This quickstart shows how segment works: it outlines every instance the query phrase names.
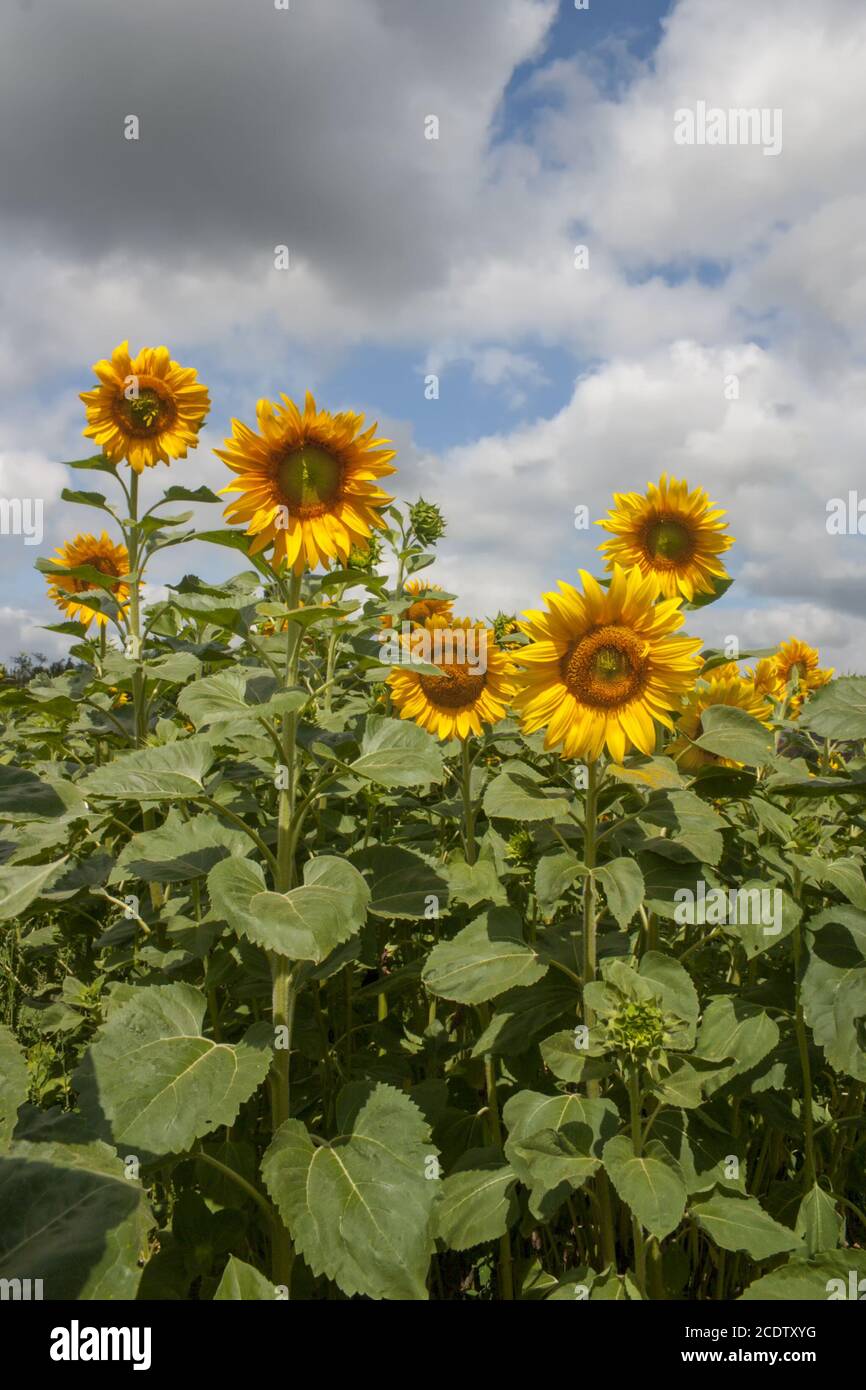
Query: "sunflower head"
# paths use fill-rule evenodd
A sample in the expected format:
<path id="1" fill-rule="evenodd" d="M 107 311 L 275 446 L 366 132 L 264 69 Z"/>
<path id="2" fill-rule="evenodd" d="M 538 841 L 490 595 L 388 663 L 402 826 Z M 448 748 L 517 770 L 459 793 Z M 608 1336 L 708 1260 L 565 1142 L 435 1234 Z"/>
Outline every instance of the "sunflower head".
<path id="1" fill-rule="evenodd" d="M 835 673 L 832 668 L 819 668 L 819 652 L 799 639 L 793 637 L 780 645 L 773 661 L 779 689 L 779 700 L 787 696 L 789 718 L 797 719 L 808 696 L 816 690 L 829 683 Z"/>
<path id="2" fill-rule="evenodd" d="M 403 595 L 407 602 L 407 606 L 400 614 L 397 621 L 399 625 L 405 621 L 422 627 L 429 618 L 441 618 L 449 621 L 452 616 L 452 601 L 442 596 L 444 592 L 439 585 L 423 579 L 412 579 L 403 584 Z M 391 615 L 384 615 L 380 620 L 381 626 L 389 628 L 395 625 Z"/>
<path id="3" fill-rule="evenodd" d="M 669 598 L 679 596 L 691 602 L 697 594 L 715 593 L 715 581 L 728 578 L 719 557 L 733 544 L 733 538 L 724 533 L 724 510 L 713 506 L 704 488 L 689 490 L 687 482 L 670 479 L 663 473 L 658 485 L 649 484 L 646 495 L 634 493 L 614 494 L 614 505 L 607 518 L 596 523 L 612 534 L 612 538 L 600 546 L 609 570 L 616 563 L 626 566 L 638 565 L 644 575 L 655 575 L 662 595 Z"/>
<path id="4" fill-rule="evenodd" d="M 754 669 L 748 668 L 745 676 L 752 681 L 757 692 L 775 704 L 784 698 L 785 687 L 780 675 L 774 658 L 762 658 L 757 663 Z"/>
<path id="5" fill-rule="evenodd" d="M 656 722 L 672 728 L 672 714 L 694 682 L 699 665 L 700 640 L 676 635 L 684 620 L 678 598 L 659 601 L 657 580 L 634 565 L 628 572 L 614 564 L 610 587 L 606 592 L 590 574 L 581 571 L 583 593 L 560 580 L 560 592 L 544 595 L 548 611 L 528 611 L 522 630 L 530 641 L 513 655 L 524 668 L 520 678 L 522 688 L 515 702 L 526 734 L 546 727 L 545 748 L 559 747 L 565 757 L 593 760 L 606 748 L 616 761 L 621 761 L 631 746 L 648 755 L 655 751 Z"/>
<path id="6" fill-rule="evenodd" d="M 702 718 L 706 710 L 713 706 L 722 705 L 740 708 L 769 728 L 773 707 L 756 688 L 753 681 L 731 674 L 717 676 L 714 670 L 708 680 L 698 685 L 688 696 L 677 724 L 677 734 L 666 750 L 668 756 L 674 759 L 683 771 L 696 774 L 702 767 L 713 765 L 735 768 L 742 766 L 735 760 L 723 758 L 692 745 L 703 733 Z"/>
<path id="7" fill-rule="evenodd" d="M 199 431 L 208 413 L 210 401 L 207 389 L 198 382 L 195 370 L 171 360 L 167 347 L 144 348 L 135 357 L 131 356 L 126 341 L 116 348 L 110 360 L 100 360 L 92 368 L 100 383 L 95 389 L 81 393 L 80 399 L 85 403 L 88 424 L 83 433 L 97 442 L 113 463 L 126 459 L 137 473 L 162 461 L 186 457 L 188 448 L 197 446 Z"/>
<path id="8" fill-rule="evenodd" d="M 237 476 L 222 492 L 241 494 L 224 510 L 227 521 L 246 523 L 246 533 L 254 537 L 249 551 L 252 555 L 272 545 L 275 567 L 285 562 L 297 574 L 338 560 L 345 566 L 354 547 L 368 547 L 373 528 L 386 529 L 379 512 L 393 499 L 377 487 L 377 480 L 396 471 L 389 462 L 394 456 L 385 439 L 376 438 L 376 424 L 364 430 L 364 416 L 349 411 L 335 415 L 317 408 L 314 398 L 308 392 L 303 413 L 285 394 L 280 405 L 261 399 L 257 406 L 258 434 L 237 420 L 223 450 L 214 451 Z"/>
<path id="9" fill-rule="evenodd" d="M 394 666 L 388 679 L 392 700 L 402 719 L 412 719 L 442 740 L 480 735 L 483 724 L 494 725 L 504 718 L 515 689 L 513 665 L 495 643 L 492 632 L 484 624 L 468 620 L 433 616 L 400 643 L 408 661 L 413 657 L 436 665 L 442 672 L 441 676 L 423 675 L 406 666 Z"/>
<path id="10" fill-rule="evenodd" d="M 129 574 L 129 557 L 126 547 L 121 544 L 116 545 L 104 530 L 99 538 L 89 534 L 79 534 L 55 551 L 54 562 L 72 569 L 84 566 L 89 566 L 108 576 L 119 578 Z M 86 630 L 94 619 L 99 626 L 105 625 L 109 620 L 107 615 L 89 606 L 75 596 L 94 588 L 88 580 L 71 575 L 52 574 L 46 577 L 49 587 L 49 596 L 70 620 L 83 622 Z M 124 612 L 129 594 L 128 583 L 119 583 L 111 588 L 112 596 Z"/>

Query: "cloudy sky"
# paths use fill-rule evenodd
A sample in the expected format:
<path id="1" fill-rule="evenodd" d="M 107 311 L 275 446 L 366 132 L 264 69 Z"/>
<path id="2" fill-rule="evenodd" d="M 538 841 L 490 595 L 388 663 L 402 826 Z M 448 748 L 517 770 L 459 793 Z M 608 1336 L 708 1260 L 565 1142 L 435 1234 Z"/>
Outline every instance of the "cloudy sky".
<path id="1" fill-rule="evenodd" d="M 0 535 L 0 661 L 22 649 L 59 654 L 65 640 L 39 627 L 57 619 L 32 560 L 97 518 L 59 499 L 76 478 L 60 461 L 87 455 L 78 391 L 91 385 L 90 365 L 125 338 L 133 349 L 163 343 L 209 385 L 214 404 L 198 450 L 173 466 L 171 481 L 220 487 L 229 475 L 214 455 L 235 416 L 251 422 L 258 397 L 312 389 L 325 406 L 366 410 L 398 444 L 397 496 L 440 501 L 450 526 L 434 576 L 475 616 L 536 605 L 540 592 L 597 564 L 599 532 L 574 529 L 575 506 L 603 516 L 612 490 L 641 490 L 664 470 L 703 486 L 729 511 L 736 585 L 689 626 L 715 645 L 731 633 L 747 648 L 799 634 L 841 671 L 866 670 L 866 537 L 827 534 L 827 501 L 866 488 L 866 104 L 866 5 L 857 0 L 589 0 L 381 0 L 189 0 L 6 0 L 0 25 L 0 497 L 45 499 L 44 545 Z M 700 104 L 781 112 L 782 151 L 768 156 L 760 145 L 676 144 L 674 112 Z M 229 572 L 231 553 L 195 544 L 184 551 L 183 569 L 216 578 Z M 168 551 L 155 582 L 178 579 L 176 552 Z M 290 270 L 275 269 L 276 245 L 289 246 Z M 138 116 L 139 140 L 123 138 L 127 116 Z M 426 399 L 425 377 L 439 376 L 439 399 Z"/>

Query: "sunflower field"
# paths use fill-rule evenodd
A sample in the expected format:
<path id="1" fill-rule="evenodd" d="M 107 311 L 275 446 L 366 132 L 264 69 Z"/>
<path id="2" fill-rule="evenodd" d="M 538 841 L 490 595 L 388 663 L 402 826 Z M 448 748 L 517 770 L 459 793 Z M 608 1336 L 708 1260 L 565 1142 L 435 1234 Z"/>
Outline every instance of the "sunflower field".
<path id="1" fill-rule="evenodd" d="M 834 675 L 798 637 L 763 651 L 707 650 L 687 631 L 692 613 L 728 591 L 726 516 L 703 488 L 670 478 L 612 499 L 595 570 L 556 583 L 520 615 L 468 616 L 428 575 L 447 521 L 433 503 L 395 504 L 395 452 L 359 414 L 260 400 L 253 426 L 235 420 L 223 450 L 229 502 L 212 530 L 197 530 L 184 506 L 220 503 L 194 476 L 193 452 L 212 403 L 198 376 L 159 347 L 131 356 L 126 343 L 94 367 L 97 384 L 82 394 L 94 455 L 71 463 L 83 485 L 62 495 L 88 513 L 80 534 L 38 564 L 71 644 L 68 670 L 0 688 L 0 1277 L 42 1280 L 47 1300 L 827 1300 L 866 1286 L 866 820 L 866 677 Z M 214 585 L 183 569 L 155 603 L 141 592 L 153 556 L 192 540 L 234 551 L 238 573 Z M 170 485 L 146 511 L 138 498 L 142 472 L 168 464 Z"/>

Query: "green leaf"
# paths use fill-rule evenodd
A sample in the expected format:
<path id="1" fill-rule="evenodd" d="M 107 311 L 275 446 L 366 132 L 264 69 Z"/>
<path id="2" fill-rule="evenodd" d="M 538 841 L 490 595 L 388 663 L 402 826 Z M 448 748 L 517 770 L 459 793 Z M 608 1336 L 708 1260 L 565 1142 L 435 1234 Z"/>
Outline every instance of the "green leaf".
<path id="1" fill-rule="evenodd" d="M 650 1140 L 640 1157 L 634 1153 L 631 1140 L 619 1134 L 605 1144 L 602 1155 L 604 1166 L 619 1196 L 630 1208 L 642 1226 L 660 1240 L 677 1228 L 683 1217 L 687 1198 L 686 1189 L 676 1163 L 663 1145 L 655 1140 Z"/>
<path id="2" fill-rule="evenodd" d="M 725 821 L 694 792 L 673 790 L 653 795 L 640 817 L 641 826 L 654 825 L 661 826 L 667 833 L 667 841 L 651 840 L 648 848 L 663 851 L 674 841 L 678 852 L 684 850 L 703 863 L 719 864 L 724 846 L 721 832 L 725 829 Z"/>
<path id="3" fill-rule="evenodd" d="M 371 900 L 368 909 L 371 915 L 388 919 L 423 920 L 433 915 L 433 908 L 438 916 L 445 912 L 449 894 L 449 886 L 441 872 L 418 854 L 397 845 L 376 845 L 351 855 L 351 863 L 366 877 L 371 889 Z"/>
<path id="4" fill-rule="evenodd" d="M 448 880 L 451 900 L 462 902 L 473 908 L 485 901 L 497 905 L 507 905 L 507 894 L 499 878 L 495 863 L 488 859 L 482 859 L 471 865 L 461 860 L 454 861 L 447 866 Z"/>
<path id="5" fill-rule="evenodd" d="M 204 877 L 216 863 L 229 856 L 245 856 L 252 847 L 250 839 L 242 832 L 226 825 L 213 814 L 203 813 L 185 821 L 173 811 L 161 826 L 135 834 L 121 852 L 108 881 L 116 883 L 134 876 L 149 882 L 173 883 Z"/>
<path id="6" fill-rule="evenodd" d="M 672 759 L 665 757 L 652 758 L 630 759 L 627 765 L 610 764 L 606 772 L 617 780 L 652 790 L 679 789 L 685 787 L 685 780 Z"/>
<path id="7" fill-rule="evenodd" d="M 213 1296 L 214 1301 L 273 1301 L 276 1297 L 275 1286 L 252 1266 L 233 1255 L 230 1255 L 219 1284 Z"/>
<path id="8" fill-rule="evenodd" d="M 622 857 L 611 861 L 595 870 L 595 875 L 604 889 L 608 908 L 622 930 L 626 930 L 644 898 L 644 880 L 639 866 L 634 859 Z"/>
<path id="9" fill-rule="evenodd" d="M 8 764 L 0 764 L 0 816 L 9 816 L 17 821 L 52 818 L 87 813 L 82 794 L 74 784 L 61 781 L 45 781 L 30 770 Z"/>
<path id="10" fill-rule="evenodd" d="M 707 1094 L 712 1093 L 734 1077 L 752 1069 L 770 1053 L 779 1041 L 779 1030 L 777 1024 L 765 1011 L 734 996 L 714 997 L 705 1010 L 696 1042 L 696 1054 L 706 1060 L 719 1062 L 731 1059 L 729 1066 L 706 1082 Z"/>
<path id="11" fill-rule="evenodd" d="M 215 761 L 216 753 L 211 741 L 201 736 L 193 736 L 164 746 L 143 748 L 120 756 L 108 765 L 93 770 L 77 784 L 87 797 L 102 796 L 117 800 L 130 799 L 140 801 L 179 800 L 200 797 L 204 790 L 204 779 Z"/>
<path id="12" fill-rule="evenodd" d="M 862 1301 L 866 1295 L 866 1250 L 852 1249 L 825 1252 L 810 1260 L 795 1257 L 752 1283 L 739 1298 L 745 1301 L 828 1301 L 849 1300 Z"/>
<path id="13" fill-rule="evenodd" d="M 640 977 L 650 983 L 664 1010 L 674 1014 L 693 1027 L 697 1024 L 700 1008 L 697 992 L 688 971 L 673 957 L 657 951 L 648 951 L 641 958 L 638 972 Z"/>
<path id="14" fill-rule="evenodd" d="M 7 921 L 16 918 L 28 908 L 42 893 L 46 886 L 63 866 L 65 859 L 46 864 L 11 867 L 4 864 L 0 869 L 0 921 Z"/>
<path id="15" fill-rule="evenodd" d="M 570 809 L 570 801 L 560 793 L 548 795 L 543 787 L 541 777 L 532 769 L 520 764 L 514 764 L 500 772 L 489 784 L 484 795 L 483 808 L 488 817 L 529 822 L 548 820 L 561 820 L 567 817 Z"/>
<path id="16" fill-rule="evenodd" d="M 743 1197 L 715 1192 L 710 1198 L 690 1205 L 690 1215 L 719 1248 L 730 1251 L 745 1251 L 753 1260 L 761 1260 L 803 1247 L 801 1238 L 772 1218 L 754 1197 Z"/>
<path id="17" fill-rule="evenodd" d="M 804 1240 L 807 1252 L 810 1257 L 822 1252 L 834 1250 L 840 1243 L 844 1223 L 838 1213 L 836 1203 L 832 1196 L 816 1183 L 804 1195 L 799 1205 L 794 1232 Z"/>
<path id="18" fill-rule="evenodd" d="M 29 1078 L 26 1057 L 13 1033 L 4 1025 L 0 1024 L 0 1148 L 4 1147 L 11 1138 L 16 1126 L 18 1109 L 27 1099 L 29 1092 Z"/>
<path id="19" fill-rule="evenodd" d="M 733 1191 L 745 1192 L 745 1155 L 742 1143 L 705 1121 L 697 1111 L 667 1110 L 654 1123 L 653 1132 L 676 1161 L 690 1196 L 709 1191 L 717 1185 Z"/>
<path id="20" fill-rule="evenodd" d="M 464 1250 L 497 1239 L 514 1223 L 520 1212 L 514 1193 L 518 1177 L 508 1164 L 503 1164 L 499 1150 L 471 1150 L 461 1158 L 459 1168 L 443 1180 L 440 1186 L 440 1198 L 434 1210 L 434 1233 L 450 1250 Z"/>
<path id="21" fill-rule="evenodd" d="M 770 730 L 745 711 L 734 706 L 712 705 L 705 710 L 701 718 L 702 734 L 696 741 L 697 747 L 714 754 L 753 767 L 763 766 L 771 762 L 773 755 L 773 736 Z"/>
<path id="22" fill-rule="evenodd" d="M 359 757 L 351 764 L 351 771 L 387 788 L 420 786 L 441 782 L 445 776 L 441 751 L 432 735 L 414 723 L 370 715 L 367 719 Z"/>
<path id="23" fill-rule="evenodd" d="M 141 1185 L 130 1178 L 122 1162 L 106 1143 L 85 1144 L 17 1141 L 0 1159 L 0 1279 L 42 1279 L 45 1300 L 134 1300 L 141 1275 L 138 1261 L 146 1253 L 148 1229 L 153 1223 Z"/>
<path id="24" fill-rule="evenodd" d="M 712 576 L 710 581 L 712 588 L 710 592 L 695 592 L 692 599 L 684 602 L 682 606 L 684 610 L 689 611 L 698 610 L 716 601 L 726 593 L 733 583 L 733 576 Z"/>
<path id="25" fill-rule="evenodd" d="M 359 931 L 364 922 L 370 895 L 367 883 L 354 866 L 347 861 L 333 856 L 321 855 L 307 861 L 304 867 L 304 885 L 283 894 L 269 891 L 261 892 L 251 901 L 244 934 L 266 949 L 294 960 L 307 960 L 319 964 L 337 947 Z"/>
<path id="26" fill-rule="evenodd" d="M 809 926 L 810 950 L 801 990 L 805 1019 L 812 1030 L 815 1042 L 823 1050 L 829 1064 L 838 1071 L 866 1082 L 866 913 L 846 905 L 837 905 L 811 919 Z"/>
<path id="27" fill-rule="evenodd" d="M 432 1205 L 438 1193 L 436 1154 L 426 1121 L 408 1096 L 386 1084 L 355 1083 L 343 1089 L 337 1100 L 337 1137 L 315 1145 L 302 1122 L 290 1119 L 279 1128 L 262 1162 L 263 1179 L 299 1251 L 314 1275 L 333 1279 L 346 1295 L 362 1294 L 375 1299 L 426 1300 L 426 1276 L 432 1248 Z"/>
<path id="28" fill-rule="evenodd" d="M 136 987 L 131 998 L 108 1017 L 75 1074 L 75 1084 L 82 1096 L 82 1112 L 98 1124 L 107 1119 L 114 1142 L 159 1154 L 184 1152 L 198 1139 L 222 1125 L 233 1125 L 240 1107 L 261 1085 L 271 1064 L 273 1032 L 269 1024 L 254 1025 L 237 1044 L 218 1043 L 201 1035 L 206 1003 L 204 995 L 188 984 Z"/>
<path id="29" fill-rule="evenodd" d="M 520 1091 L 509 1099 L 503 1110 L 503 1119 L 509 1132 L 504 1151 L 514 1171 L 530 1192 L 530 1210 L 542 1220 L 553 1214 L 572 1190 L 578 1189 L 599 1169 L 604 1143 L 615 1134 L 620 1124 L 618 1112 L 611 1101 L 568 1094 L 548 1095 L 533 1091 Z"/>
<path id="30" fill-rule="evenodd" d="M 541 858 L 536 868 L 535 881 L 535 891 L 542 914 L 549 919 L 569 888 L 581 877 L 589 871 L 574 854 L 563 852 L 558 852 Z"/>
<path id="31" fill-rule="evenodd" d="M 852 741 L 866 738 L 866 676 L 846 676 L 834 680 L 811 695 L 800 717 L 800 724 L 822 737 L 837 740 Z"/>
<path id="32" fill-rule="evenodd" d="M 194 490 L 182 486 L 172 485 L 164 491 L 164 500 L 171 502 L 178 501 L 184 501 L 198 503 L 218 503 L 221 499 L 211 489 L 203 485 Z"/>
<path id="33" fill-rule="evenodd" d="M 234 726 L 239 721 L 246 722 L 299 710 L 309 702 L 309 695 L 304 691 L 294 689 L 275 693 L 268 699 L 262 702 L 253 699 L 250 687 L 250 672 L 237 669 L 229 669 L 196 681 L 184 689 L 178 698 L 178 709 L 199 729 L 228 722 Z"/>
<path id="34" fill-rule="evenodd" d="M 494 907 L 476 919 L 453 938 L 437 944 L 430 953 L 422 971 L 422 982 L 433 995 L 458 1002 L 475 1004 L 489 1000 L 517 985 L 531 985 L 543 978 L 549 968 L 539 960 L 538 953 L 524 941 L 520 916 L 512 908 Z"/>

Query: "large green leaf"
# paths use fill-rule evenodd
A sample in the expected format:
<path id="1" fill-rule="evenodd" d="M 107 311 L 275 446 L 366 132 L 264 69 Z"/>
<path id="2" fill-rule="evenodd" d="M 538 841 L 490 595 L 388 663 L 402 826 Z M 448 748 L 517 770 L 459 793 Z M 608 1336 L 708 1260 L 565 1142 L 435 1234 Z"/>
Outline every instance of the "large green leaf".
<path id="1" fill-rule="evenodd" d="M 705 710 L 701 717 L 702 733 L 696 741 L 698 747 L 715 755 L 754 767 L 764 766 L 773 759 L 773 736 L 771 731 L 744 710 L 734 706 L 712 705 Z"/>
<path id="2" fill-rule="evenodd" d="M 504 1107 L 503 1118 L 508 1130 L 505 1153 L 514 1171 L 530 1192 L 530 1208 L 533 1214 L 542 1218 L 553 1213 L 572 1190 L 576 1190 L 599 1168 L 604 1144 L 619 1128 L 619 1114 L 611 1101 L 566 1094 L 549 1095 L 527 1090 L 512 1096 Z"/>
<path id="3" fill-rule="evenodd" d="M 493 998 L 518 985 L 528 986 L 543 978 L 548 968 L 539 958 L 538 953 L 523 940 L 521 917 L 512 908 L 494 907 L 476 919 L 453 938 L 437 944 L 430 953 L 422 971 L 422 981 L 430 992 L 438 996 L 463 1003 L 480 1003 Z"/>
<path id="4" fill-rule="evenodd" d="M 573 854 L 564 851 L 546 855 L 539 860 L 535 875 L 535 891 L 539 906 L 545 918 L 549 918 L 570 887 L 588 872 L 586 866 Z"/>
<path id="5" fill-rule="evenodd" d="M 232 724 L 264 717 L 270 719 L 276 715 L 296 711 L 309 702 L 309 695 L 301 690 L 276 691 L 263 701 L 255 698 L 256 690 L 249 680 L 253 672 L 232 668 L 193 682 L 183 690 L 177 701 L 178 708 L 198 729 L 228 722 Z"/>
<path id="6" fill-rule="evenodd" d="M 500 1237 L 517 1218 L 519 1209 L 514 1193 L 518 1177 L 509 1164 L 503 1162 L 499 1150 L 471 1150 L 462 1156 L 458 1168 L 441 1182 L 439 1200 L 434 1210 L 434 1229 L 436 1237 L 450 1249 L 465 1250 Z"/>
<path id="7" fill-rule="evenodd" d="M 112 762 L 89 773 L 78 785 L 86 795 L 142 801 L 189 799 L 202 796 L 204 779 L 217 756 L 210 739 L 196 735 L 164 746 L 144 748 L 118 757 Z"/>
<path id="8" fill-rule="evenodd" d="M 561 792 L 547 795 L 541 776 L 532 769 L 516 762 L 502 770 L 489 784 L 485 793 L 483 803 L 484 810 L 488 817 L 528 822 L 566 819 L 570 809 L 570 802 Z"/>
<path id="9" fill-rule="evenodd" d="M 622 930 L 626 929 L 643 901 L 644 895 L 644 880 L 639 866 L 635 860 L 622 857 L 611 861 L 595 871 L 595 875 L 603 887 L 607 901 L 608 908 Z"/>
<path id="10" fill-rule="evenodd" d="M 809 923 L 809 958 L 802 982 L 802 998 L 805 1018 L 831 1066 L 862 1081 L 866 1080 L 866 913 L 847 905 L 837 905 L 815 916 Z"/>
<path id="11" fill-rule="evenodd" d="M 86 809 L 83 796 L 75 784 L 58 780 L 48 781 L 36 775 L 33 771 L 12 765 L 0 764 L 0 816 L 13 818 L 17 822 L 40 819 L 86 814 Z"/>
<path id="12" fill-rule="evenodd" d="M 359 931 L 364 922 L 370 893 L 367 883 L 355 867 L 346 860 L 323 855 L 307 861 L 304 867 L 304 885 L 283 894 L 267 891 L 261 892 L 250 902 L 244 929 L 245 934 L 264 948 L 294 960 L 304 960 L 322 963 L 333 950 Z"/>
<path id="13" fill-rule="evenodd" d="M 676 1229 L 683 1217 L 687 1196 L 685 1185 L 676 1163 L 663 1144 L 651 1139 L 640 1156 L 635 1154 L 631 1140 L 619 1134 L 605 1144 L 602 1155 L 604 1165 L 619 1196 L 630 1208 L 642 1226 L 653 1235 L 661 1239 Z"/>
<path id="14" fill-rule="evenodd" d="M 418 1300 L 427 1299 L 426 1276 L 433 1245 L 431 1214 L 438 1191 L 436 1153 L 425 1118 L 409 1097 L 389 1085 L 356 1083 L 345 1088 L 337 1099 L 337 1138 L 315 1144 L 301 1121 L 288 1119 L 278 1130 L 262 1162 L 262 1175 L 299 1252 L 315 1275 L 326 1275 L 348 1295 L 363 1294 L 375 1299 Z"/>
<path id="15" fill-rule="evenodd" d="M 371 897 L 369 908 L 371 915 L 388 919 L 417 920 L 443 915 L 447 909 L 449 890 L 448 883 L 439 870 L 420 855 L 398 845 L 376 845 L 351 855 L 351 862 L 365 877 L 370 885 Z"/>
<path id="16" fill-rule="evenodd" d="M 29 1091 L 29 1079 L 26 1058 L 13 1033 L 4 1025 L 0 1024 L 0 1149 L 9 1141 L 16 1126 L 18 1108 L 26 1101 Z"/>
<path id="17" fill-rule="evenodd" d="M 0 868 L 0 922 L 17 918 L 31 903 L 37 899 L 49 883 L 62 868 L 64 859 L 47 864 L 12 867 L 5 865 Z"/>
<path id="18" fill-rule="evenodd" d="M 213 1296 L 215 1301 L 273 1301 L 276 1297 L 275 1286 L 256 1269 L 233 1255 L 230 1255 L 217 1289 Z"/>
<path id="19" fill-rule="evenodd" d="M 752 1283 L 740 1297 L 746 1301 L 831 1301 L 846 1300 L 863 1301 L 866 1296 L 866 1251 L 852 1248 L 822 1253 L 809 1260 L 795 1257 Z"/>
<path id="20" fill-rule="evenodd" d="M 762 1260 L 778 1254 L 802 1248 L 802 1239 L 789 1229 L 773 1219 L 760 1205 L 754 1197 L 743 1197 L 717 1192 L 707 1199 L 690 1205 L 690 1213 L 700 1227 L 720 1248 L 730 1251 L 745 1251 L 753 1260 Z"/>
<path id="21" fill-rule="evenodd" d="M 42 1279 L 45 1300 L 134 1300 L 141 1274 L 138 1262 L 146 1252 L 147 1234 L 152 1221 L 140 1183 L 130 1177 L 124 1165 L 108 1145 L 100 1142 L 85 1144 L 17 1141 L 0 1159 L 0 1279 Z"/>
<path id="22" fill-rule="evenodd" d="M 800 723 L 823 738 L 850 741 L 866 738 L 866 676 L 848 676 L 835 679 L 830 684 L 811 695 L 801 715 Z"/>
<path id="23" fill-rule="evenodd" d="M 836 1248 L 840 1242 L 844 1224 L 833 1197 L 816 1182 L 806 1191 L 799 1205 L 795 1226 L 795 1233 L 803 1238 L 809 1257 Z"/>
<path id="24" fill-rule="evenodd" d="M 181 882 L 205 876 L 214 865 L 229 856 L 245 856 L 252 847 L 250 839 L 242 832 L 232 828 L 210 813 L 198 814 L 186 822 L 173 811 L 161 826 L 135 834 L 120 854 L 110 877 L 110 882 L 118 882 L 131 877 L 162 883 Z"/>
<path id="25" fill-rule="evenodd" d="M 696 1052 L 698 1056 L 710 1061 L 720 1062 L 730 1059 L 728 1067 L 707 1081 L 706 1087 L 708 1094 L 716 1090 L 733 1078 L 753 1068 L 771 1052 L 780 1039 L 778 1025 L 765 1011 L 734 996 L 720 996 L 711 1000 L 704 1013 L 697 1039 Z"/>
<path id="26" fill-rule="evenodd" d="M 441 752 L 434 737 L 414 723 L 370 715 L 367 719 L 359 757 L 350 765 L 353 772 L 387 788 L 420 786 L 441 782 L 444 776 L 444 767 Z"/>
<path id="27" fill-rule="evenodd" d="M 138 987 L 126 1003 L 111 1013 L 75 1074 L 75 1084 L 82 1096 L 82 1111 L 97 1124 L 108 1124 L 114 1142 L 156 1154 L 185 1152 L 198 1139 L 222 1125 L 233 1125 L 241 1104 L 253 1094 L 264 1079 L 271 1063 L 272 1030 L 268 1024 L 255 1025 L 237 1044 L 218 1043 L 201 1035 L 206 1003 L 204 995 L 188 984 Z"/>
<path id="28" fill-rule="evenodd" d="M 667 790 L 652 795 L 647 806 L 641 813 L 639 823 L 644 828 L 658 826 L 666 832 L 667 843 L 654 839 L 650 840 L 647 848 L 651 850 L 659 848 L 662 852 L 673 843 L 678 851 L 683 851 L 705 864 L 719 864 L 724 846 L 721 832 L 725 829 L 725 822 L 713 808 L 692 791 L 678 790 Z"/>

